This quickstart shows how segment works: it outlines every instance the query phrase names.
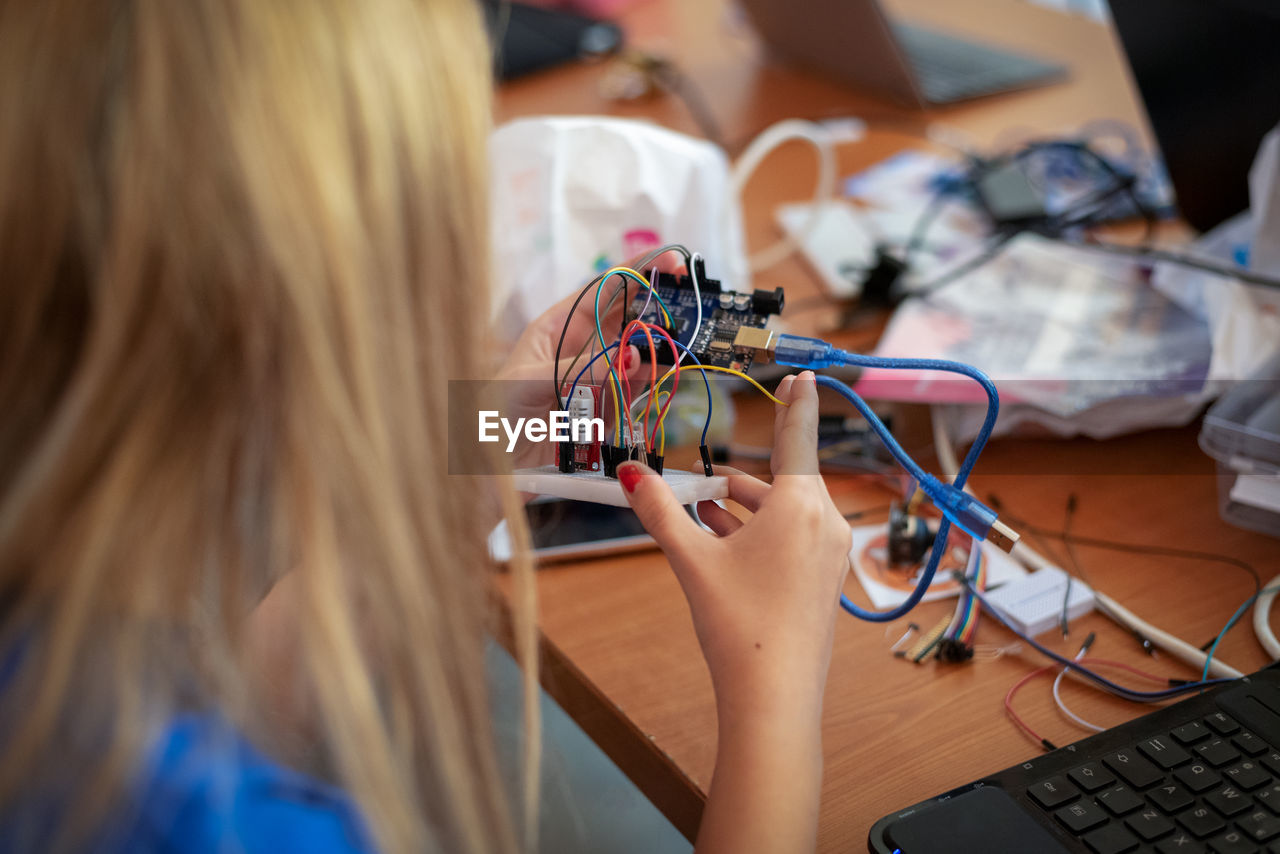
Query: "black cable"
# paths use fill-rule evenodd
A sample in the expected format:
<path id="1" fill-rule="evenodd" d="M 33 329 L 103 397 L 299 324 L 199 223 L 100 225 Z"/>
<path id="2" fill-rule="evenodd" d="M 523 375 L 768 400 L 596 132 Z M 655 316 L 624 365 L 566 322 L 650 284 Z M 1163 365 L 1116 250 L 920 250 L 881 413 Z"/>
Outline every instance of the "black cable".
<path id="1" fill-rule="evenodd" d="M 1095 240 L 1068 240 L 1064 238 L 1058 238 L 1068 245 L 1147 260 L 1165 262 L 1194 269 L 1264 287 L 1280 289 L 1280 278 L 1271 277 L 1256 273 L 1245 268 L 1205 260 L 1149 246 L 1139 245 L 1132 246 Z"/>
<path id="2" fill-rule="evenodd" d="M 1075 545 L 1106 549 L 1121 552 L 1215 562 L 1234 567 L 1249 574 L 1258 592 L 1262 589 L 1261 576 L 1250 563 L 1228 555 L 1203 551 L 1162 546 L 1129 543 L 1093 537 L 1084 537 L 1070 533 L 1069 540 Z M 1001 510 L 1001 515 L 1006 521 L 1019 529 L 1020 533 L 1054 538 L 1066 542 L 1068 536 L 1062 532 L 1040 527 L 1011 514 L 1006 510 Z M 988 500 L 992 507 L 998 509 L 999 499 L 989 494 Z"/>
<path id="3" fill-rule="evenodd" d="M 621 276 L 622 280 L 622 310 L 619 331 L 619 341 L 622 342 L 622 337 L 626 331 L 629 302 L 629 291 L 628 287 L 629 283 L 626 276 Z M 618 357 L 621 362 L 621 354 Z"/>
<path id="4" fill-rule="evenodd" d="M 926 234 L 952 196 L 947 189 L 939 189 L 934 195 L 918 217 L 911 230 L 903 250 L 903 264 L 909 268 L 913 255 L 922 248 Z"/>
<path id="5" fill-rule="evenodd" d="M 994 260 L 1020 231 L 1016 230 L 1009 230 L 998 234 L 978 253 L 967 260 L 953 267 L 932 280 L 923 284 L 914 286 L 906 293 L 906 297 L 921 297 L 933 292 Z"/>
<path id="6" fill-rule="evenodd" d="M 1063 529 L 1064 542 L 1071 562 L 1076 563 L 1069 536 L 1070 528 L 1073 520 L 1075 508 L 1075 494 L 1070 494 L 1067 501 Z M 1070 595 L 1073 587 L 1074 575 L 1068 571 L 1062 605 L 1060 620 L 1061 628 L 1064 640 L 1068 635 L 1068 628 L 1069 624 L 1068 615 Z M 1074 568 L 1079 571 L 1078 563 Z"/>
<path id="7" fill-rule="evenodd" d="M 842 514 L 844 519 L 850 521 L 856 520 L 869 515 L 876 515 L 887 512 L 894 506 L 890 504 L 888 505 L 878 505 L 863 509 Z"/>
<path id="8" fill-rule="evenodd" d="M 599 283 L 601 276 L 597 276 L 587 283 L 576 298 L 568 313 L 558 341 L 553 364 L 553 375 L 554 393 L 559 411 L 566 409 L 562 394 L 559 371 L 559 363 L 567 332 L 572 318 L 582 300 L 592 287 Z"/>

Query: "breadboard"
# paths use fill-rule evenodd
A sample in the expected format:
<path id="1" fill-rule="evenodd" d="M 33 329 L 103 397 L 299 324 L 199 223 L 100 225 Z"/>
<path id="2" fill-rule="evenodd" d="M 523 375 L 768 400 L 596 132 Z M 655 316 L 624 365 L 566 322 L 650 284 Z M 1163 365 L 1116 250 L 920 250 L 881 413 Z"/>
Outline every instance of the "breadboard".
<path id="1" fill-rule="evenodd" d="M 514 472 L 516 490 L 523 492 L 623 507 L 630 506 L 618 480 L 597 472 L 562 473 L 554 465 L 537 468 L 521 469 Z M 728 482 L 725 476 L 707 477 L 703 474 L 679 470 L 666 470 L 662 476 L 682 504 L 694 504 L 699 501 L 722 499 L 728 497 Z"/>
<path id="2" fill-rule="evenodd" d="M 1065 572 L 1054 567 L 1045 567 L 1021 579 L 1009 582 L 985 597 L 988 603 L 999 611 L 1009 622 L 1032 638 L 1060 625 L 1068 577 Z M 1092 590 L 1079 579 L 1072 579 L 1066 612 L 1069 621 L 1087 613 L 1095 608 L 1095 598 Z"/>

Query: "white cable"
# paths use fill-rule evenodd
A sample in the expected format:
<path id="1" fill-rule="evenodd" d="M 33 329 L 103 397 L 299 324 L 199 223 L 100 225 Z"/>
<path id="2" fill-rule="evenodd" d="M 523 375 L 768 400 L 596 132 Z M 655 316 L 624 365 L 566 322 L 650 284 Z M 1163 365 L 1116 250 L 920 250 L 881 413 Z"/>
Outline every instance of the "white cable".
<path id="1" fill-rule="evenodd" d="M 1095 600 L 1102 612 L 1122 628 L 1141 635 L 1153 644 L 1199 671 L 1203 670 L 1207 654 L 1189 643 L 1145 621 L 1096 588 L 1093 588 Z M 953 463 L 956 458 L 955 450 L 945 429 L 939 429 L 941 415 L 936 413 L 934 429 L 935 450 L 943 475 L 954 478 L 957 469 L 948 467 L 948 460 Z M 1010 555 L 1034 571 L 1047 567 L 1065 571 L 1029 546 L 1025 538 L 1018 541 Z M 1209 675 L 1213 677 L 1239 678 L 1245 675 L 1216 656 L 1210 663 Z"/>
<path id="2" fill-rule="evenodd" d="M 788 234 L 771 245 L 751 255 L 748 259 L 749 269 L 754 272 L 773 266 L 797 250 L 813 232 L 825 207 L 834 198 L 836 181 L 836 164 L 833 141 L 829 131 L 817 123 L 796 119 L 789 119 L 775 123 L 756 136 L 733 165 L 731 187 L 734 198 L 740 200 L 747 183 L 765 158 L 784 143 L 793 139 L 809 142 L 818 154 L 819 173 L 808 217 L 800 230 L 794 234 Z"/>
<path id="3" fill-rule="evenodd" d="M 930 407 L 930 413 L 935 452 L 942 472 L 949 479 L 954 479 L 959 469 L 959 462 L 945 424 L 940 405 L 935 404 Z"/>
<path id="4" fill-rule="evenodd" d="M 1097 732 L 1102 732 L 1105 728 L 1087 721 L 1077 715 L 1067 707 L 1060 695 L 1060 685 L 1070 668 L 1063 667 L 1059 672 L 1052 685 L 1052 692 L 1054 700 L 1060 711 L 1071 720 L 1083 728 Z M 1078 662 L 1084 655 L 1086 651 L 1083 647 L 1074 658 Z"/>
<path id="5" fill-rule="evenodd" d="M 1274 589 L 1280 582 L 1280 576 L 1276 576 L 1263 587 L 1264 591 L 1255 602 L 1253 612 L 1253 627 L 1258 640 L 1271 660 L 1280 660 L 1280 643 L 1270 625 L 1270 612 L 1278 591 Z"/>
<path id="6" fill-rule="evenodd" d="M 1205 652 L 1142 619 L 1099 590 L 1094 588 L 1095 599 L 1103 613 L 1124 629 L 1141 635 L 1157 647 L 1165 651 L 1199 671 L 1203 669 L 1207 656 Z M 1020 540 L 1011 554 L 1030 568 L 1038 569 L 1050 566 L 1061 569 L 1026 544 L 1025 540 Z M 1211 677 L 1240 678 L 1243 673 L 1216 657 L 1211 662 L 1209 673 Z"/>
<path id="7" fill-rule="evenodd" d="M 699 266 L 698 262 L 703 259 L 699 252 L 694 252 L 691 257 L 689 274 L 694 294 L 697 314 L 694 328 L 689 340 L 691 346 L 696 340 L 703 321 L 703 304 L 697 272 Z M 676 354 L 678 366 L 688 354 L 686 350 Z"/>

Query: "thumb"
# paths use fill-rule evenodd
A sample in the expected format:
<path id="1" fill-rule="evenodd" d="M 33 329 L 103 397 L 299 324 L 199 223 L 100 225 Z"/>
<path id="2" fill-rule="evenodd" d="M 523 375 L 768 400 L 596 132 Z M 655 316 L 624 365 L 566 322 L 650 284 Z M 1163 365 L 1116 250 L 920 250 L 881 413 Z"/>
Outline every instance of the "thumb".
<path id="1" fill-rule="evenodd" d="M 703 533 L 676 498 L 669 485 L 656 472 L 639 462 L 631 461 L 618 466 L 617 474 L 627 500 L 645 528 L 665 552 L 680 551 L 693 543 Z"/>

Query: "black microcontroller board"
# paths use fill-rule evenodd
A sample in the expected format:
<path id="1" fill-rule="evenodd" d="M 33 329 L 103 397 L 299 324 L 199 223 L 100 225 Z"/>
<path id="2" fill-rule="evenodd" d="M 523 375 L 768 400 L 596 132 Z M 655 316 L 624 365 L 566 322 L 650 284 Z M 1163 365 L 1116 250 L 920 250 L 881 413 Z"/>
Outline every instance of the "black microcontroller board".
<path id="1" fill-rule="evenodd" d="M 740 327 L 764 328 L 770 316 L 781 313 L 784 303 L 783 289 L 757 290 L 750 294 L 723 290 L 717 280 L 700 280 L 702 323 L 694 340 L 693 334 L 698 318 L 698 300 L 689 277 L 663 273 L 659 275 L 656 292 L 664 301 L 671 315 L 671 325 L 665 325 L 657 300 L 649 300 L 642 320 L 665 327 L 675 340 L 685 345 L 702 364 L 724 367 L 746 372 L 752 363 L 751 352 L 735 353 L 731 346 Z M 665 339 L 654 338 L 659 364 L 672 364 L 675 360 Z M 636 317 L 645 306 L 649 294 L 642 290 L 634 299 L 628 311 L 628 319 Z M 649 361 L 648 342 L 638 347 L 643 361 Z"/>

